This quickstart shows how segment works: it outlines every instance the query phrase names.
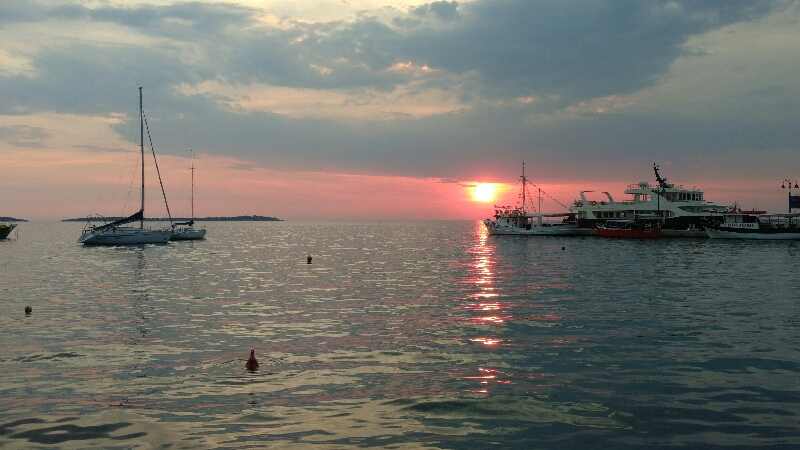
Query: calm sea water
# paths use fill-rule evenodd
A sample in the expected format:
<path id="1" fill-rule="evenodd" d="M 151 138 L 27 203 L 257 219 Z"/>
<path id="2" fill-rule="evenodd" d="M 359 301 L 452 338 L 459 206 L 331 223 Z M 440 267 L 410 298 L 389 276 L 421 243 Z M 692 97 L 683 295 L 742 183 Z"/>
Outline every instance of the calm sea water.
<path id="1" fill-rule="evenodd" d="M 584 237 L 486 237 L 479 222 L 211 222 L 207 240 L 141 247 L 91 248 L 75 244 L 82 223 L 20 223 L 18 240 L 0 241 L 0 448 L 564 448 L 796 448 L 800 443 L 800 243 L 676 239 L 639 242 Z M 254 348 L 261 368 L 249 373 L 243 365 Z"/>

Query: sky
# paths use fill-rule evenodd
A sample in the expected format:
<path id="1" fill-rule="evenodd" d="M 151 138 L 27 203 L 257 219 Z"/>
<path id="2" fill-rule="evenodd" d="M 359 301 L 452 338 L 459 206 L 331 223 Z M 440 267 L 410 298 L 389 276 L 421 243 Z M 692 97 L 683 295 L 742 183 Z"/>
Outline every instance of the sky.
<path id="1" fill-rule="evenodd" d="M 517 203 L 521 170 L 544 192 L 542 210 L 561 213 L 584 190 L 608 191 L 619 201 L 627 185 L 654 180 L 653 163 L 669 182 L 706 191 L 706 200 L 777 212 L 788 211 L 788 190 L 780 187 L 800 176 L 800 2 L 781 0 L 656 1 L 532 0 L 417 1 L 347 0 L 295 1 L 124 1 L 0 0 L 0 215 L 33 220 L 55 220 L 92 215 L 121 216 L 138 211 L 138 89 L 142 86 L 148 155 L 151 140 L 172 216 L 191 215 L 191 173 L 194 165 L 194 216 L 264 215 L 287 220 L 474 220 L 490 217 L 494 206 Z M 151 154 L 146 160 L 146 217 L 167 216 Z"/>

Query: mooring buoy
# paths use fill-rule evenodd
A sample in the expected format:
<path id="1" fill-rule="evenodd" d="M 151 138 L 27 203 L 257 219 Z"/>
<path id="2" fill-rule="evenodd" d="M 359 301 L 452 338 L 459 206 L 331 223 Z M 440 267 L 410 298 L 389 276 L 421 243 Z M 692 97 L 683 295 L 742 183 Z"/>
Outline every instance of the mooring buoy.
<path id="1" fill-rule="evenodd" d="M 251 350 L 249 359 L 248 360 L 246 364 L 246 366 L 247 370 L 251 371 L 255 371 L 259 366 L 259 364 L 255 357 L 254 352 L 254 350 Z"/>

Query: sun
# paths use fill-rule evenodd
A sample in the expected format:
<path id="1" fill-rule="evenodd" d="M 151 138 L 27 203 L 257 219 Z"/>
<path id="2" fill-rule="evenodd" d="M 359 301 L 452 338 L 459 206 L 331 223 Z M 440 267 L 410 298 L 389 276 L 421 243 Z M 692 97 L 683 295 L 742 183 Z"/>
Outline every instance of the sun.
<path id="1" fill-rule="evenodd" d="M 473 193 L 474 200 L 481 202 L 489 202 L 493 200 L 495 196 L 496 189 L 496 185 L 492 183 L 480 183 L 475 186 Z"/>

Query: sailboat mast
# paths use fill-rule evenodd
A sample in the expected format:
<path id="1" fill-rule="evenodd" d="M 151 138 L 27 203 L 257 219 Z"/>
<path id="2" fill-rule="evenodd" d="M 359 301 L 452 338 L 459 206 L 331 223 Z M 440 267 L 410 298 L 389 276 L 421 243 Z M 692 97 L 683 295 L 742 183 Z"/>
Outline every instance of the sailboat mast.
<path id="1" fill-rule="evenodd" d="M 140 140 L 141 162 L 141 205 L 142 217 L 140 221 L 140 228 L 144 229 L 143 224 L 145 196 L 145 187 L 144 164 L 144 148 L 143 133 L 144 129 L 143 124 L 143 114 L 142 91 L 142 87 L 139 87 L 140 113 Z"/>
<path id="2" fill-rule="evenodd" d="M 526 181 L 524 169 L 524 163 L 523 161 L 522 168 L 522 206 L 521 210 L 522 214 L 526 214 L 525 206 L 526 208 L 526 198 L 525 194 L 526 188 Z"/>
<path id="3" fill-rule="evenodd" d="M 189 219 L 193 221 L 194 216 L 193 205 L 193 197 L 194 175 L 193 154 L 193 150 L 190 150 L 191 160 L 191 219 Z"/>

